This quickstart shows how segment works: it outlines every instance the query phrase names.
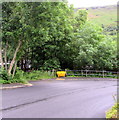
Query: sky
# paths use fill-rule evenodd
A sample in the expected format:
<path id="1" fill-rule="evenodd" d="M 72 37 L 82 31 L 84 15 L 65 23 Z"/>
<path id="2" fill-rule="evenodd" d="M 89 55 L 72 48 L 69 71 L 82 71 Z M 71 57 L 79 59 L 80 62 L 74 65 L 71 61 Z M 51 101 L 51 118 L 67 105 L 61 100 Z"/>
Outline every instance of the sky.
<path id="1" fill-rule="evenodd" d="M 116 5 L 119 0 L 68 0 L 69 4 L 73 4 L 75 8 L 80 7 L 90 7 L 101 6 L 112 5 Z"/>

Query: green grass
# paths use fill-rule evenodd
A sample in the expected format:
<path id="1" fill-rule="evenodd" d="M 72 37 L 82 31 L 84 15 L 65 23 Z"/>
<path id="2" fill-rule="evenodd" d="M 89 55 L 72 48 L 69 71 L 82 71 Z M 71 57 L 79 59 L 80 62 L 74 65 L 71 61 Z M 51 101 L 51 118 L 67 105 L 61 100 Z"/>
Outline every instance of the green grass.
<path id="1" fill-rule="evenodd" d="M 36 71 L 28 72 L 24 72 L 21 70 L 17 70 L 17 71 L 13 79 L 12 78 L 8 80 L 6 80 L 0 79 L 0 84 L 4 84 L 17 83 L 21 83 L 26 84 L 30 82 L 28 81 L 31 81 L 45 79 L 55 78 L 55 73 L 53 73 L 49 71 L 50 72 L 44 71 Z"/>
<path id="2" fill-rule="evenodd" d="M 102 23 L 105 27 L 110 26 L 117 26 L 117 21 L 116 23 L 117 19 L 117 6 L 115 5 L 108 5 L 110 6 L 99 7 L 95 7 L 83 8 L 75 8 L 76 12 L 78 9 L 80 10 L 81 9 L 86 9 L 88 13 L 88 21 L 92 21 L 92 22 L 102 26 Z"/>
<path id="3" fill-rule="evenodd" d="M 117 79 L 117 76 L 106 76 L 102 77 L 104 76 L 100 76 L 94 75 L 95 76 L 90 75 L 86 75 L 88 76 L 84 75 L 80 76 L 82 75 L 67 75 L 67 77 L 85 77 L 98 78 L 112 78 Z"/>
<path id="4" fill-rule="evenodd" d="M 47 79 L 54 78 L 55 77 L 54 73 L 50 72 L 43 71 L 45 72 L 39 71 L 33 71 L 35 72 L 28 73 L 25 75 L 25 79 L 29 81 L 30 80 L 34 80 Z"/>
<path id="5" fill-rule="evenodd" d="M 117 6 L 115 5 L 116 6 L 112 5 L 114 6 L 108 6 L 97 8 L 98 9 L 88 8 L 87 12 L 88 10 L 88 17 L 89 21 L 93 21 L 91 22 L 101 25 L 103 24 L 105 26 L 116 26 L 117 24 L 116 20 L 117 22 Z"/>
<path id="6" fill-rule="evenodd" d="M 113 118 L 117 118 L 117 110 L 119 110 L 119 103 L 116 103 L 106 114 L 106 118 L 108 119 Z"/>

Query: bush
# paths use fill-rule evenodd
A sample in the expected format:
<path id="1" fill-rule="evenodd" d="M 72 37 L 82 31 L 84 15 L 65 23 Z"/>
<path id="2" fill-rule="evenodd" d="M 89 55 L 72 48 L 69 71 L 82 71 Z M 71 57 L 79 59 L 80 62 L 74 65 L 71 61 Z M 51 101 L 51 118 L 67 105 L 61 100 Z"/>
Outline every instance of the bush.
<path id="1" fill-rule="evenodd" d="M 28 83 L 25 77 L 25 72 L 21 70 L 17 69 L 16 73 L 13 79 L 13 83 L 22 83 L 27 84 Z"/>
<path id="2" fill-rule="evenodd" d="M 39 71 L 25 72 L 21 70 L 17 70 L 17 71 L 13 79 L 13 82 L 16 83 L 25 83 L 25 84 L 29 82 L 27 81 L 34 80 L 47 79 L 55 77 L 54 76 L 54 74 L 52 72 L 48 71 L 49 72 L 43 71 Z"/>
<path id="3" fill-rule="evenodd" d="M 3 68 L 0 73 L 1 76 L 0 81 L 1 84 L 5 84 L 16 83 L 21 83 L 26 84 L 29 82 L 27 81 L 34 80 L 47 79 L 55 77 L 55 74 L 53 72 L 49 71 L 39 71 L 25 72 L 21 70 L 17 69 L 15 75 L 13 79 L 11 76 L 8 76 L 7 71 L 6 72 Z"/>
<path id="4" fill-rule="evenodd" d="M 0 71 L 1 80 L 9 80 L 9 76 L 8 78 L 7 71 L 3 68 L 1 68 Z"/>
<path id="5" fill-rule="evenodd" d="M 1 68 L 0 71 L 0 84 L 7 84 L 12 83 L 12 77 L 10 76 L 8 76 L 7 71 L 3 68 Z"/>

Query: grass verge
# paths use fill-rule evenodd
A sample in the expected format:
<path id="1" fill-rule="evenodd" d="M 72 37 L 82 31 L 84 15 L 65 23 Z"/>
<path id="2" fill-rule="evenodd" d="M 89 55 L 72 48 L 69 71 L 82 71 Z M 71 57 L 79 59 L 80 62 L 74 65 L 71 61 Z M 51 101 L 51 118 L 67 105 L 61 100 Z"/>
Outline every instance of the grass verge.
<path id="1" fill-rule="evenodd" d="M 36 80 L 46 79 L 55 78 L 55 74 L 53 72 L 47 71 L 49 72 L 45 71 L 39 71 L 25 72 L 21 71 L 23 70 L 18 70 L 15 75 L 13 79 L 12 77 L 7 78 L 9 77 L 5 77 L 8 79 L 2 79 L 1 77 L 0 82 L 0 84 L 6 84 L 15 83 L 19 83 L 28 84 L 30 80 L 31 81 Z"/>
<path id="2" fill-rule="evenodd" d="M 111 119 L 109 120 L 113 119 L 117 119 L 118 117 L 119 104 L 119 103 L 116 103 L 111 109 L 107 111 L 106 115 L 106 119 Z"/>

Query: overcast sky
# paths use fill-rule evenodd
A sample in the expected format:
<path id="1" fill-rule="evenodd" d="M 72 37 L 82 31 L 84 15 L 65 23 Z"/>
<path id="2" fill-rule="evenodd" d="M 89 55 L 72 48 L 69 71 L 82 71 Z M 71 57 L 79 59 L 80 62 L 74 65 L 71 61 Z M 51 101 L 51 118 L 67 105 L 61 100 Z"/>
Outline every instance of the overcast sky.
<path id="1" fill-rule="evenodd" d="M 116 5 L 119 0 L 68 0 L 70 4 L 73 4 L 75 8 L 80 7 L 90 7 L 99 6 L 112 5 Z"/>

